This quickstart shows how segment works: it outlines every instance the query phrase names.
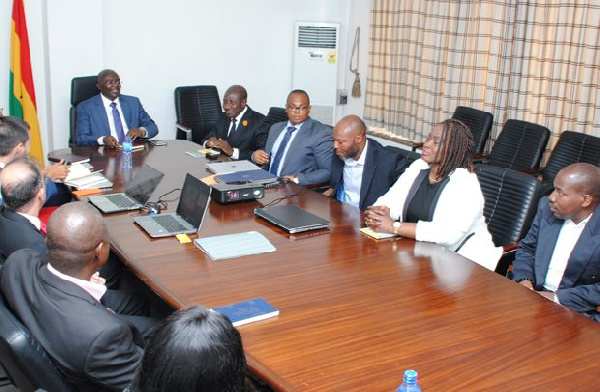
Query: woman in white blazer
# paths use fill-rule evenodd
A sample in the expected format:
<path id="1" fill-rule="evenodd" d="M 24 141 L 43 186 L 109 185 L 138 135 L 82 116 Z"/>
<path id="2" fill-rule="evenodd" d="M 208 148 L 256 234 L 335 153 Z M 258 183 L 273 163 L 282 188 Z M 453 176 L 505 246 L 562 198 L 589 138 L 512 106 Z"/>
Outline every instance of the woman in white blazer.
<path id="1" fill-rule="evenodd" d="M 365 224 L 377 231 L 392 233 L 400 236 L 439 244 L 468 258 L 493 271 L 502 253 L 502 248 L 494 246 L 483 215 L 484 201 L 479 182 L 471 158 L 473 151 L 473 138 L 466 125 L 457 120 L 449 119 L 435 126 L 424 143 L 420 159 L 414 162 L 401 176 L 385 195 L 378 198 L 374 205 L 368 208 L 365 215 Z"/>

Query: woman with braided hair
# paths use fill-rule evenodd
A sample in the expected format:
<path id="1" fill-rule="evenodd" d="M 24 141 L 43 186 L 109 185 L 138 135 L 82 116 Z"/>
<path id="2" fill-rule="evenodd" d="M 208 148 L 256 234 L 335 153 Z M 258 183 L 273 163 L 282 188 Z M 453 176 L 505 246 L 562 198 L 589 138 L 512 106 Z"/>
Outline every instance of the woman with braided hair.
<path id="1" fill-rule="evenodd" d="M 484 201 L 479 182 L 472 163 L 473 141 L 471 133 L 466 125 L 456 119 L 448 119 L 435 126 L 424 143 L 420 159 L 414 162 L 401 176 L 385 195 L 381 196 L 365 213 L 365 224 L 375 231 L 391 233 L 416 240 L 437 243 L 474 261 L 493 271 L 502 253 L 502 248 L 494 246 L 483 215 Z"/>

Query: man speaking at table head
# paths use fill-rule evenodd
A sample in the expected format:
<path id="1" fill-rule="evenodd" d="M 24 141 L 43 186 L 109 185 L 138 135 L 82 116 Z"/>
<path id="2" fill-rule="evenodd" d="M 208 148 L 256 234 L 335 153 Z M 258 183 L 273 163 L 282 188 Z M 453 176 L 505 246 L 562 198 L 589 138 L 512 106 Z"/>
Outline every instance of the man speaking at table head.
<path id="1" fill-rule="evenodd" d="M 333 145 L 336 156 L 332 158 L 330 188 L 324 194 L 328 196 L 335 196 L 338 200 L 364 210 L 375 202 L 379 196 L 384 195 L 396 181 L 406 166 L 405 159 L 400 153 L 389 151 L 376 141 L 366 137 L 366 125 L 357 115 L 348 115 L 340 120 L 333 129 Z"/>
<path id="2" fill-rule="evenodd" d="M 319 184 L 328 182 L 330 178 L 331 159 L 333 154 L 331 128 L 309 117 L 311 108 L 308 94 L 302 90 L 294 90 L 288 96 L 286 106 L 288 121 L 274 124 L 270 129 L 265 150 L 256 150 L 252 156 L 252 160 L 259 165 L 267 165 L 271 173 L 303 185 Z"/>
<path id="3" fill-rule="evenodd" d="M 88 146 L 98 144 L 113 148 L 117 148 L 127 135 L 133 140 L 140 138 L 152 138 L 158 134 L 158 127 L 142 106 L 140 100 L 136 97 L 120 94 L 121 82 L 119 75 L 114 70 L 106 69 L 97 74 L 97 87 L 100 93 L 77 105 L 76 144 L 80 146 Z"/>
<path id="4" fill-rule="evenodd" d="M 575 163 L 561 170 L 554 181 L 555 188 L 551 195 L 540 200 L 537 213 L 526 237 L 520 242 L 513 265 L 513 279 L 523 285 L 554 301 L 579 312 L 600 322 L 600 313 L 596 310 L 600 303 L 600 212 L 596 211 L 600 198 L 600 168 L 586 163 Z"/>
<path id="5" fill-rule="evenodd" d="M 245 160 L 250 159 L 252 153 L 256 150 L 264 148 L 268 134 L 268 124 L 264 122 L 265 116 L 258 112 L 252 110 L 247 104 L 247 92 L 245 88 L 239 85 L 233 85 L 226 90 L 223 100 L 223 112 L 207 136 L 205 143 L 206 147 L 213 147 L 221 150 L 234 159 L 240 159 Z"/>
<path id="6" fill-rule="evenodd" d="M 10 306 L 36 339 L 44 348 L 69 381 L 79 390 L 123 390 L 133 378 L 143 353 L 143 336 L 149 335 L 152 329 L 150 319 L 116 314 L 121 310 L 100 299 L 107 294 L 105 286 L 95 281 L 94 277 L 99 268 L 106 262 L 109 250 L 108 233 L 101 215 L 89 203 L 73 202 L 62 206 L 53 213 L 48 223 L 47 243 L 50 255 L 27 249 L 18 250 L 8 258 L 2 270 L 1 288 Z M 132 304 L 112 302 L 124 309 Z"/>

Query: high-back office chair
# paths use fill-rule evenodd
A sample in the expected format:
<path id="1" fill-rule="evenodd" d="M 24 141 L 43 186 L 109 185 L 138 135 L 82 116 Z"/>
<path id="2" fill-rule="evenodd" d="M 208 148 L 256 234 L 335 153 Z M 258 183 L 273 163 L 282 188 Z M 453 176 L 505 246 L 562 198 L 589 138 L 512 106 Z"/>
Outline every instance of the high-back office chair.
<path id="1" fill-rule="evenodd" d="M 550 156 L 546 165 L 542 171 L 541 181 L 542 181 L 543 194 L 548 195 L 553 189 L 553 182 L 556 176 L 561 169 L 574 163 L 583 162 L 592 164 L 596 166 L 600 166 L 600 138 L 573 131 L 564 131 L 561 135 Z"/>
<path id="2" fill-rule="evenodd" d="M 270 107 L 269 111 L 265 118 L 265 122 L 270 126 L 276 123 L 284 121 L 288 121 L 288 119 L 285 108 L 279 107 Z"/>
<path id="3" fill-rule="evenodd" d="M 504 125 L 496 141 L 495 142 L 485 163 L 490 165 L 518 170 L 529 170 L 539 168 L 540 162 L 546 147 L 550 133 L 549 129 L 541 125 L 519 120 L 509 119 Z"/>
<path id="4" fill-rule="evenodd" d="M 413 163 L 415 161 L 421 157 L 421 153 L 413 151 L 393 146 L 388 145 L 383 148 L 394 153 L 398 153 L 402 155 L 405 159 L 406 165 L 407 167 Z"/>
<path id="5" fill-rule="evenodd" d="M 474 153 L 479 154 L 483 153 L 493 122 L 493 114 L 491 113 L 464 106 L 457 106 L 451 118 L 459 120 L 468 126 L 473 136 L 474 144 Z"/>
<path id="6" fill-rule="evenodd" d="M 74 146 L 76 138 L 75 136 L 76 128 L 76 106 L 80 103 L 99 93 L 99 91 L 96 86 L 97 82 L 97 76 L 85 76 L 81 77 L 76 77 L 71 80 L 71 107 L 69 112 L 70 124 L 69 146 Z"/>
<path id="7" fill-rule="evenodd" d="M 177 139 L 190 139 L 196 143 L 200 143 L 218 120 L 221 113 L 222 109 L 217 87 L 212 85 L 201 85 L 197 86 L 181 86 L 176 88 L 174 93 L 177 122 Z"/>
<path id="8" fill-rule="evenodd" d="M 28 330 L 17 318 L 7 306 L 4 296 L 0 292 L 0 361 L 8 376 L 16 387 L 22 392 L 32 392 L 40 388 L 49 391 L 74 391 L 74 389 L 53 363 L 45 351 L 31 335 Z"/>
<path id="9" fill-rule="evenodd" d="M 502 168 L 489 165 L 477 165 L 477 171 L 484 200 L 484 215 L 495 245 L 504 247 L 504 253 L 495 271 L 505 276 L 509 266 L 512 262 L 518 241 L 526 235 L 537 208 L 537 204 L 541 194 L 541 185 L 533 176 L 506 168 Z"/>

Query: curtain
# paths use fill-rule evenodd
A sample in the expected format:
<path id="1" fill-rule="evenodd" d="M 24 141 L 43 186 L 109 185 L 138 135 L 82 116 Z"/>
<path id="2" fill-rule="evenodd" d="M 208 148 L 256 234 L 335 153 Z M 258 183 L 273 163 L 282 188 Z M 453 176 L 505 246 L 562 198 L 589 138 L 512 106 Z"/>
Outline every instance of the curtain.
<path id="1" fill-rule="evenodd" d="M 547 126 L 552 134 L 547 151 L 552 148 L 561 132 L 569 130 L 600 136 L 600 0 L 508 1 L 427 0 L 415 1 L 389 0 L 373 0 L 371 34 L 364 120 L 371 126 L 386 128 L 392 134 L 415 140 L 424 140 L 434 124 L 452 116 L 457 105 L 467 106 L 494 113 L 494 124 L 490 137 L 492 144 L 507 119 L 519 119 Z"/>

